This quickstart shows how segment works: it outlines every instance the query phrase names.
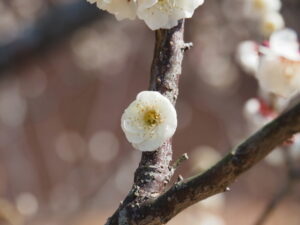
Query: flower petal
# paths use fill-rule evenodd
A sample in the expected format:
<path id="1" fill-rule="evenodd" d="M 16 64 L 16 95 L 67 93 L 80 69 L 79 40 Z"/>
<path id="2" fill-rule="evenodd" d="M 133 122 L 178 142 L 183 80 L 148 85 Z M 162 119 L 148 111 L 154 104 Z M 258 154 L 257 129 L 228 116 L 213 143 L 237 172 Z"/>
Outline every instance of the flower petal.
<path id="1" fill-rule="evenodd" d="M 271 36 L 270 39 L 270 48 L 274 53 L 292 60 L 300 60 L 299 47 L 298 39 L 297 36 L 296 32 L 290 29 L 285 29 L 274 32 Z"/>

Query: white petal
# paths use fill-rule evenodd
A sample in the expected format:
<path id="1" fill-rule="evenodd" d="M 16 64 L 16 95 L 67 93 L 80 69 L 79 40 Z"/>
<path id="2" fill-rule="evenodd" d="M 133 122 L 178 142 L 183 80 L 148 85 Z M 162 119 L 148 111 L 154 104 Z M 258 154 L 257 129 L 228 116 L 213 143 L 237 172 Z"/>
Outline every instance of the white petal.
<path id="1" fill-rule="evenodd" d="M 243 112 L 245 117 L 248 118 L 250 118 L 258 114 L 260 109 L 260 104 L 258 100 L 254 98 L 247 100 L 247 102 L 245 103 Z"/>
<path id="2" fill-rule="evenodd" d="M 156 129 L 158 129 L 157 132 L 159 135 L 165 137 L 165 139 L 172 137 L 177 127 L 177 117 L 175 109 L 174 108 L 174 112 L 169 112 L 165 115 L 164 116 L 164 123 L 160 126 Z M 163 112 L 162 113 L 163 115 Z"/>
<path id="3" fill-rule="evenodd" d="M 140 143 L 144 141 L 144 137 L 143 137 L 142 133 L 135 133 L 125 132 L 126 137 L 129 142 L 132 143 L 136 144 Z"/>
<path id="4" fill-rule="evenodd" d="M 145 103 L 149 103 L 155 101 L 157 101 L 157 99 L 161 99 L 161 97 L 162 97 L 166 98 L 159 93 L 160 92 L 150 91 L 144 91 L 140 92 L 137 96 L 136 99 L 141 101 Z"/>
<path id="5" fill-rule="evenodd" d="M 266 3 L 266 10 L 271 11 L 279 11 L 281 9 L 282 5 L 281 0 L 264 0 Z"/>
<path id="6" fill-rule="evenodd" d="M 97 2 L 97 6 L 101 9 L 105 10 L 115 15 L 118 20 L 127 19 L 134 19 L 136 16 L 136 5 L 135 1 L 131 0 L 130 1 L 124 0 L 98 0 Z"/>
<path id="7" fill-rule="evenodd" d="M 156 4 L 158 0 L 138 0 L 139 2 L 138 1 L 139 6 L 139 10 L 144 10 L 150 8 Z"/>
<path id="8" fill-rule="evenodd" d="M 182 11 L 189 12 L 188 14 L 191 16 L 196 8 L 197 8 L 204 3 L 204 0 L 181 0 L 176 2 L 176 6 L 182 10 Z"/>
<path id="9" fill-rule="evenodd" d="M 260 66 L 258 72 L 257 77 L 259 80 L 260 86 L 265 90 L 286 98 L 292 96 L 297 90 L 293 83 L 293 79 L 295 79 L 295 76 L 299 76 L 296 74 L 291 74 L 285 69 L 287 69 L 286 64 L 282 62 L 282 60 L 278 57 L 268 55 L 270 56 L 265 56 L 262 58 Z"/>
<path id="10" fill-rule="evenodd" d="M 274 32 L 278 30 L 283 28 L 285 24 L 284 20 L 281 14 L 275 11 L 274 13 L 273 11 L 265 14 L 264 15 L 261 22 L 261 30 L 264 36 L 265 35 L 267 37 L 271 35 Z"/>
<path id="11" fill-rule="evenodd" d="M 259 11 L 264 12 L 275 11 L 279 11 L 281 8 L 282 4 L 280 0 L 251 0 L 253 9 Z"/>
<path id="12" fill-rule="evenodd" d="M 291 86 L 297 90 L 298 91 L 300 91 L 300 61 L 296 61 L 298 62 L 292 62 L 290 66 L 287 69 L 286 67 L 286 72 L 289 72 L 288 70 L 290 70 L 291 75 L 292 73 L 293 75 L 293 77 L 291 81 Z"/>
<path id="13" fill-rule="evenodd" d="M 141 19 L 144 20 L 147 25 L 150 29 L 155 30 L 165 27 L 168 22 L 168 16 L 166 13 L 150 8 L 151 9 L 141 10 L 143 11 L 138 10 L 137 12 L 137 16 Z"/>
<path id="14" fill-rule="evenodd" d="M 255 42 L 251 41 L 244 41 L 240 43 L 237 49 L 237 53 L 236 56 L 237 60 L 245 72 L 249 73 L 253 75 L 255 74 L 258 68 L 259 64 L 258 46 Z"/>
<path id="15" fill-rule="evenodd" d="M 299 50 L 299 45 L 297 36 L 296 32 L 290 29 L 284 29 L 275 32 L 271 35 L 270 40 L 270 46 L 271 50 L 277 54 L 285 57 L 292 60 L 298 60 L 300 59 Z"/>
<path id="16" fill-rule="evenodd" d="M 140 19 L 144 20 L 147 25 L 153 30 L 164 28 L 162 29 L 169 29 L 177 25 L 179 20 L 185 18 L 190 18 L 193 14 L 195 9 L 199 6 L 203 4 L 204 0 L 179 0 L 181 1 L 173 0 L 139 0 L 138 3 L 137 14 Z"/>
<path id="17" fill-rule="evenodd" d="M 156 139 L 148 139 L 143 142 L 135 144 L 137 143 L 135 143 L 134 142 L 133 147 L 141 151 L 153 151 L 157 150 L 160 146 L 162 146 L 165 141 L 164 139 L 160 138 Z"/>
<path id="18" fill-rule="evenodd" d="M 122 121 L 121 125 L 123 130 L 127 132 L 134 133 L 138 133 L 142 131 L 142 127 L 138 124 L 136 123 L 139 123 L 131 120 L 133 119 L 129 118 L 126 118 L 124 115 L 122 118 Z"/>

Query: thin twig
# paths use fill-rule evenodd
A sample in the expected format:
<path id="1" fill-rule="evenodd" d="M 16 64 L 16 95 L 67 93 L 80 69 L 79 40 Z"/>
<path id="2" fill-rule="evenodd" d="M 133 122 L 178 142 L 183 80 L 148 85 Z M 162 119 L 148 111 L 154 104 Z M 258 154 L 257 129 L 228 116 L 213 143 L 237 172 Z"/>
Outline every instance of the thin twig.
<path id="1" fill-rule="evenodd" d="M 185 153 L 182 155 L 173 163 L 172 168 L 174 171 L 185 161 L 189 159 L 188 155 L 189 154 Z"/>

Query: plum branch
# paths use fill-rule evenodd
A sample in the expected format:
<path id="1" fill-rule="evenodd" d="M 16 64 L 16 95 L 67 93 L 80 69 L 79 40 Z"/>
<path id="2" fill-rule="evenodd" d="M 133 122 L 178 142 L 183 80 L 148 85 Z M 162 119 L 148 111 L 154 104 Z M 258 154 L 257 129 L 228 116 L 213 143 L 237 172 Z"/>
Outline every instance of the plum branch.
<path id="1" fill-rule="evenodd" d="M 133 186 L 129 193 L 114 214 L 108 220 L 106 225 L 132 225 L 158 225 L 166 223 L 183 210 L 199 201 L 219 193 L 227 191 L 230 184 L 234 182 L 236 178 L 259 162 L 278 145 L 280 145 L 294 134 L 300 131 L 300 103 L 265 126 L 231 151 L 224 158 L 211 168 L 203 173 L 182 181 L 178 182 L 166 191 L 166 187 L 174 173 L 174 169 L 170 165 L 172 158 L 172 147 L 171 140 L 166 141 L 158 150 L 151 152 L 143 152 L 139 166 L 135 173 Z M 156 31 L 156 40 L 154 57 L 151 71 L 150 90 L 158 91 L 165 96 L 175 105 L 178 93 L 178 83 L 181 72 L 181 68 L 184 52 L 188 46 L 183 40 L 184 26 L 184 22 L 182 19 L 177 26 L 169 30 L 160 30 Z"/>

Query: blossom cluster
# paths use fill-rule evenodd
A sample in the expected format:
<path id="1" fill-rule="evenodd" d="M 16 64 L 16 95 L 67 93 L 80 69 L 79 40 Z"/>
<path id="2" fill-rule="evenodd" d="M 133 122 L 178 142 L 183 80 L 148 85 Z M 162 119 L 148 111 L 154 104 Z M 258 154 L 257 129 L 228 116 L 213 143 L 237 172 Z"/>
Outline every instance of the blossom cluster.
<path id="1" fill-rule="evenodd" d="M 258 80 L 260 85 L 259 96 L 258 98 L 253 98 L 247 101 L 244 107 L 244 114 L 251 132 L 254 131 L 276 118 L 280 112 L 284 110 L 293 95 L 300 91 L 300 60 L 299 45 L 297 35 L 292 29 L 284 29 L 275 32 L 271 35 L 269 41 L 261 45 L 260 45 L 253 41 L 247 41 L 243 42 L 239 45 L 237 57 L 241 65 L 245 71 L 255 76 Z M 277 147 L 266 159 L 267 162 L 273 165 L 279 165 L 283 163 L 284 159 L 282 152 L 283 151 L 282 147 Z M 288 145 L 291 155 L 296 158 L 300 156 L 300 135 L 296 134 L 288 143 L 284 145 Z"/>
<path id="2" fill-rule="evenodd" d="M 295 31 L 286 28 L 275 32 L 271 35 L 269 41 L 264 43 L 262 46 L 252 41 L 246 41 L 241 43 L 238 48 L 237 55 L 238 60 L 245 71 L 253 74 L 258 80 L 262 90 L 283 98 L 289 98 L 291 97 L 300 91 L 300 57 L 298 37 Z"/>
<path id="3" fill-rule="evenodd" d="M 86 0 L 91 3 L 96 3 L 99 8 L 107 11 L 115 15 L 118 20 L 129 19 L 134 19 L 137 17 L 145 22 L 150 29 L 154 30 L 163 28 L 164 29 L 169 29 L 177 25 L 179 20 L 185 18 L 191 18 L 193 14 L 195 9 L 204 3 L 204 0 L 143 0 Z"/>
<path id="4" fill-rule="evenodd" d="M 265 36 L 269 36 L 271 33 L 275 31 L 283 28 L 285 23 L 280 11 L 282 5 L 281 0 L 245 0 L 245 13 L 252 18 L 258 20 L 259 24 L 260 30 Z"/>
<path id="5" fill-rule="evenodd" d="M 273 120 L 285 109 L 292 97 L 300 92 L 300 61 L 299 42 L 296 31 L 284 27 L 284 21 L 279 12 L 281 5 L 280 0 L 247 0 L 248 4 L 248 8 L 261 22 L 261 32 L 264 36 L 268 36 L 269 40 L 260 44 L 254 41 L 247 40 L 239 44 L 237 51 L 237 60 L 245 72 L 251 74 L 258 80 L 259 86 L 258 97 L 250 99 L 245 103 L 244 110 L 244 114 L 251 132 L 259 129 L 267 123 Z M 288 151 L 291 157 L 295 159 L 300 157 L 300 134 L 296 134 L 290 139 L 274 150 L 265 160 L 272 165 L 281 165 L 285 161 L 283 151 Z"/>

